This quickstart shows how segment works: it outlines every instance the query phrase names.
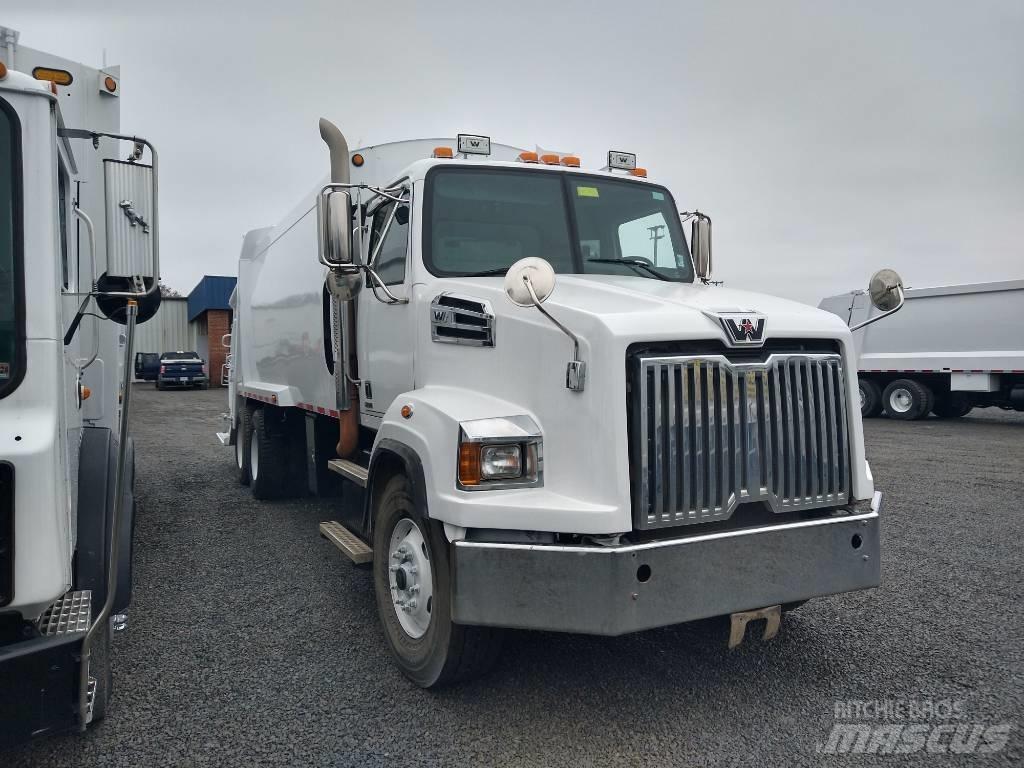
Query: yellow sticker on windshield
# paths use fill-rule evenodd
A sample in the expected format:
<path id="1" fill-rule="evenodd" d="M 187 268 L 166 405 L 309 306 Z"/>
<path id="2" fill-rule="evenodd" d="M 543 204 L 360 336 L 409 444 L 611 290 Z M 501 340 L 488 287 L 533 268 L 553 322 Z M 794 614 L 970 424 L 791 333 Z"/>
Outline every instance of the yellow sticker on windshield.
<path id="1" fill-rule="evenodd" d="M 586 197 L 599 198 L 599 192 L 596 187 L 584 186 L 578 186 L 576 189 L 578 197 Z"/>

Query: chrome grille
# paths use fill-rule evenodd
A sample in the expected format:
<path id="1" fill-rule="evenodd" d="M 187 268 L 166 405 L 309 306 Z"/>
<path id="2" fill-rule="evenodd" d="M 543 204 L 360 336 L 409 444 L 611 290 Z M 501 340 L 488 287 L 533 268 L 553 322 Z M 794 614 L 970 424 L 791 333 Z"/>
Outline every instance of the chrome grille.
<path id="1" fill-rule="evenodd" d="M 764 361 L 732 362 L 722 355 L 640 357 L 634 369 L 633 392 L 635 410 L 632 417 L 634 518 L 637 529 L 644 529 L 728 519 L 739 504 L 762 500 L 775 513 L 845 504 L 849 490 L 849 449 L 844 372 L 839 354 L 797 353 L 773 354 Z"/>

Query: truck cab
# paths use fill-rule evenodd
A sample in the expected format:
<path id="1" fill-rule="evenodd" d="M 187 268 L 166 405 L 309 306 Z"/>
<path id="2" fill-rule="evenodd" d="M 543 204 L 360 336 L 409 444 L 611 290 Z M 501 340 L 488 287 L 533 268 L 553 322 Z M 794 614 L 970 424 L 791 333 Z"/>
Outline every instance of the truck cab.
<path id="1" fill-rule="evenodd" d="M 131 594 L 134 451 L 127 429 L 132 335 L 136 319 L 151 316 L 160 303 L 154 274 L 136 267 L 137 244 L 156 238 L 155 163 L 139 162 L 147 142 L 135 137 L 131 163 L 119 159 L 124 137 L 119 135 L 119 70 L 115 67 L 99 70 L 17 44 L 17 32 L 0 27 L 0 38 L 7 42 L 0 57 L 0 684 L 0 744 L 40 734 L 83 727 L 104 717 L 110 692 L 111 658 L 110 632 L 125 627 Z M 148 233 L 130 226 L 121 203 L 131 198 L 151 223 Z M 149 202 L 129 191 L 137 181 Z M 147 244 L 147 258 L 156 252 Z"/>
<path id="2" fill-rule="evenodd" d="M 355 562 L 372 562 L 379 611 L 386 639 L 404 674 L 428 688 L 478 672 L 489 664 L 502 627 L 615 635 L 717 615 L 731 615 L 733 646 L 749 620 L 768 619 L 767 637 L 776 632 L 783 609 L 817 596 L 878 585 L 880 503 L 864 455 L 850 332 L 839 319 L 812 307 L 710 283 L 710 219 L 696 210 L 684 214 L 668 188 L 648 178 L 628 153 L 610 152 L 606 168 L 586 171 L 575 156 L 544 155 L 464 135 L 426 150 L 424 140 L 350 151 L 339 131 L 320 124 L 332 156 L 332 176 L 277 227 L 252 233 L 243 248 L 235 300 L 233 433 L 239 474 L 259 498 L 294 481 L 303 492 L 316 488 L 322 462 L 362 491 L 339 506 L 340 521 L 326 521 L 320 530 Z M 325 423 L 338 431 L 327 446 L 320 439 Z M 415 151 L 421 158 L 392 169 Z"/>

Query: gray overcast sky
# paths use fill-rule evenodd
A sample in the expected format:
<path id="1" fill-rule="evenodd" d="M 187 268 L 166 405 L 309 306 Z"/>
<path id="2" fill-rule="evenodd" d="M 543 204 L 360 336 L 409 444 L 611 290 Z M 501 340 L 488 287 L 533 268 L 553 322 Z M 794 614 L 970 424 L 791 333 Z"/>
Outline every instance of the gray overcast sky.
<path id="1" fill-rule="evenodd" d="M 586 167 L 601 167 L 608 148 L 633 150 L 654 179 L 671 187 L 680 207 L 700 207 L 715 219 L 716 276 L 731 286 L 761 290 L 815 303 L 825 295 L 865 285 L 872 270 L 892 265 L 914 286 L 1024 277 L 1024 2 L 695 3 L 519 2 L 506 4 L 435 2 L 175 2 L 147 12 L 144 2 L 79 2 L 75 12 L 41 0 L 4 0 L 0 23 L 21 30 L 21 43 L 97 66 L 106 59 L 122 67 L 122 129 L 152 138 L 161 152 L 161 238 L 165 282 L 187 293 L 203 273 L 234 274 L 243 232 L 280 219 L 327 169 L 327 153 L 317 133 L 317 117 L 332 118 L 353 142 L 366 144 L 426 136 L 483 133 L 502 143 L 576 151 Z"/>

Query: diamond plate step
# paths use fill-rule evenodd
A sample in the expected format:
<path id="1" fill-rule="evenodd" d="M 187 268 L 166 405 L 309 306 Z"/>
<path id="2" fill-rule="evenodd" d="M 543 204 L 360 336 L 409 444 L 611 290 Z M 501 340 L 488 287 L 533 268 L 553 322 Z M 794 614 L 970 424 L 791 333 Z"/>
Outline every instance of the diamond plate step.
<path id="1" fill-rule="evenodd" d="M 320 523 L 319 527 L 320 535 L 329 540 L 349 558 L 353 563 L 359 565 L 369 563 L 374 559 L 372 549 L 364 542 L 337 521 L 325 521 Z"/>
<path id="2" fill-rule="evenodd" d="M 328 462 L 328 468 L 332 471 L 339 474 L 360 486 L 365 488 L 367 484 L 368 473 L 368 469 L 354 462 L 344 459 L 333 459 Z"/>
<path id="3" fill-rule="evenodd" d="M 68 592 L 49 607 L 39 620 L 37 625 L 40 633 L 45 636 L 55 636 L 86 632 L 89 628 L 91 617 L 91 590 Z"/>

